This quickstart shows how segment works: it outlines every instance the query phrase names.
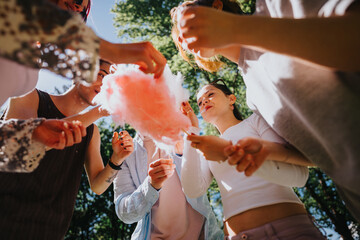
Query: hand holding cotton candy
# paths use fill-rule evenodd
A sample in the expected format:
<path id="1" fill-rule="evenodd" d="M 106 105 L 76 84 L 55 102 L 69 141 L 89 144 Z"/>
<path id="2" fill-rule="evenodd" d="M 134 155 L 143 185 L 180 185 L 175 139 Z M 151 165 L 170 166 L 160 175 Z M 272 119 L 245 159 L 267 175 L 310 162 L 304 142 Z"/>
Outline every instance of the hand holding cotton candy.
<path id="1" fill-rule="evenodd" d="M 165 149 L 167 145 L 174 146 L 177 141 L 181 140 L 181 131 L 188 129 L 191 125 L 190 120 L 180 112 L 180 104 L 188 99 L 189 94 L 182 86 L 182 78 L 179 73 L 176 77 L 171 73 L 170 69 L 166 67 L 162 76 L 160 79 L 156 79 L 151 75 L 147 75 L 136 68 L 120 68 L 113 74 L 109 75 L 104 78 L 102 87 L 100 92 L 93 101 L 100 104 L 110 112 L 115 122 L 122 125 L 126 122 L 144 135 L 150 136 L 154 140 L 158 147 Z"/>

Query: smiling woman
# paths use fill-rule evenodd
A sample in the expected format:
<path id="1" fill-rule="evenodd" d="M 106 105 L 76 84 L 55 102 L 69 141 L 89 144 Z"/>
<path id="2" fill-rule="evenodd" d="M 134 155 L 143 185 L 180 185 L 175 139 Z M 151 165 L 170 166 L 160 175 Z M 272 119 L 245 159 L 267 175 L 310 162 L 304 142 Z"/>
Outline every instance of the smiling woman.
<path id="1" fill-rule="evenodd" d="M 294 193 L 292 187 L 305 185 L 308 175 L 308 169 L 302 166 L 289 163 L 290 159 L 295 159 L 307 162 L 303 156 L 295 151 L 289 151 L 283 146 L 284 142 L 266 123 L 259 115 L 254 114 L 243 121 L 235 106 L 236 98 L 221 79 L 202 87 L 197 95 L 197 102 L 203 119 L 216 127 L 221 132 L 221 137 L 209 136 L 196 136 L 199 132 L 197 119 L 189 104 L 183 104 L 183 113 L 191 120 L 193 128 L 184 145 L 181 182 L 185 193 L 189 198 L 194 198 L 206 192 L 214 177 L 218 183 L 223 204 L 225 221 L 224 225 L 225 239 L 238 239 L 245 236 L 250 236 L 255 239 L 267 239 L 261 229 L 271 227 L 281 239 L 292 239 L 306 235 L 306 239 L 324 239 L 307 216 L 304 206 Z M 242 155 L 241 161 L 235 163 L 228 160 L 222 163 L 225 147 L 231 147 L 239 149 L 233 155 Z M 297 227 L 299 223 L 304 224 L 304 229 L 297 232 Z M 199 149 L 205 154 L 201 156 L 195 148 Z M 253 154 L 247 154 L 250 148 Z M 239 144 L 233 146 L 231 142 Z"/>

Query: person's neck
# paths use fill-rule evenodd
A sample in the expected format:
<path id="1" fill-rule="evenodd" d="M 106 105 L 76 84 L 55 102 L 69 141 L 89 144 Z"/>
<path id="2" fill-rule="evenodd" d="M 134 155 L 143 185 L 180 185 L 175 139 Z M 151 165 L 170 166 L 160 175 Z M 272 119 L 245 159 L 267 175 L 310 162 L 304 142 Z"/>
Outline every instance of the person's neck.
<path id="1" fill-rule="evenodd" d="M 88 107 L 89 107 L 89 104 L 84 101 L 79 94 L 74 84 L 73 86 L 63 94 L 61 95 L 52 95 L 51 97 L 54 103 L 59 110 L 67 117 L 74 115 L 79 113 Z"/>
<path id="2" fill-rule="evenodd" d="M 214 124 L 221 134 L 222 134 L 229 128 L 241 122 L 241 120 L 236 119 L 233 113 L 231 111 L 231 115 L 223 116 L 218 119 Z"/>

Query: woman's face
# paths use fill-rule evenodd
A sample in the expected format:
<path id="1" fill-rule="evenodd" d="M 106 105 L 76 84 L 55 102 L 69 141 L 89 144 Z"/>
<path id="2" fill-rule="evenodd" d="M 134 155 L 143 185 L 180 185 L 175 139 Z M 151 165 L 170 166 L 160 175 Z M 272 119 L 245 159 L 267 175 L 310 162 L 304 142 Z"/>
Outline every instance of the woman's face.
<path id="1" fill-rule="evenodd" d="M 89 3 L 89 0 L 58 0 L 57 3 L 57 5 L 62 9 L 77 12 L 85 12 L 86 14 L 86 10 Z"/>
<path id="2" fill-rule="evenodd" d="M 227 96 L 219 89 L 211 85 L 207 85 L 201 89 L 197 95 L 197 101 L 201 115 L 205 121 L 211 123 L 215 123 L 218 119 L 223 117 L 229 111 L 233 112 L 231 107 L 233 103 L 232 97 L 230 97 L 234 95 Z"/>

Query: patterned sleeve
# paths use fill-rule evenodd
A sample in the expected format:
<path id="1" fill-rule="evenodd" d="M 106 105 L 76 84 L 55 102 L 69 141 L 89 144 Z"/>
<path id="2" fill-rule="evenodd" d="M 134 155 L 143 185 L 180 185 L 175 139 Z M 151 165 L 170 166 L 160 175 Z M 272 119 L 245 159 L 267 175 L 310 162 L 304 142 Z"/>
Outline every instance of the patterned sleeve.
<path id="1" fill-rule="evenodd" d="M 79 14 L 73 13 L 59 9 L 55 5 L 44 0 L 0 0 L 0 56 L 33 68 L 44 68 L 70 79 L 92 81 L 96 79 L 96 75 L 98 71 L 98 55 L 100 39 L 96 35 L 89 27 L 85 25 Z"/>
<path id="2" fill-rule="evenodd" d="M 42 144 L 31 140 L 33 130 L 42 123 L 44 119 L 39 119 L 17 120 L 12 119 L 6 121 L 0 120 L 0 171 L 7 172 L 31 172 L 36 169 L 45 153 L 45 146 Z"/>

